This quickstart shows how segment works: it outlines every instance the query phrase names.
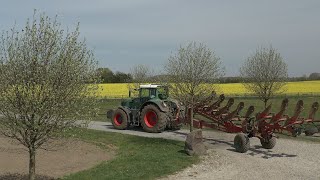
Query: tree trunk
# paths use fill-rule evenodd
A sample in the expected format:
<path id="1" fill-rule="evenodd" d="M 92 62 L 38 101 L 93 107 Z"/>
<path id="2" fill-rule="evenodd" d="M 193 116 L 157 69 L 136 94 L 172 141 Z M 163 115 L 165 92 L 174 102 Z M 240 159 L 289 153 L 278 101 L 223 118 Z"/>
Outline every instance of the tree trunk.
<path id="1" fill-rule="evenodd" d="M 194 103 L 195 105 L 194 100 L 194 95 L 192 95 L 191 99 L 191 103 L 190 116 L 190 132 L 194 131 L 193 130 L 193 113 Z M 193 94 L 193 92 L 191 93 Z"/>
<path id="2" fill-rule="evenodd" d="M 190 132 L 194 131 L 193 130 L 193 108 L 194 107 L 190 108 Z"/>
<path id="3" fill-rule="evenodd" d="M 267 106 L 268 99 L 264 99 L 264 108 L 268 107 Z"/>
<path id="4" fill-rule="evenodd" d="M 34 148 L 29 148 L 29 180 L 35 180 L 35 162 L 36 152 Z"/>

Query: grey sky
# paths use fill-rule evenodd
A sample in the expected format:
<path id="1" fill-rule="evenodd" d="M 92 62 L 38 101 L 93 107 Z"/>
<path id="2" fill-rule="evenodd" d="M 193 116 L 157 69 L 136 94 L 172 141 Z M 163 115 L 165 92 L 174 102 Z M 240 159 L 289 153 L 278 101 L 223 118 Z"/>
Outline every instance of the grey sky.
<path id="1" fill-rule="evenodd" d="M 149 0 L 93 0 L 89 1 L 79 0 L 58 0 L 52 1 L 40 0 L 25 1 L 11 0 L 2 2 L 0 8 L 0 30 L 8 30 L 16 22 L 17 26 L 23 26 L 27 18 L 32 17 L 34 8 L 51 16 L 58 14 L 63 25 L 73 28 L 77 22 L 80 22 L 80 31 L 87 40 L 89 47 L 93 49 L 101 67 L 108 67 L 114 71 L 128 72 L 134 64 L 146 64 L 159 72 L 171 53 L 176 51 L 180 44 L 184 44 L 191 41 L 203 42 L 220 57 L 226 69 L 226 75 L 231 76 L 238 75 L 239 67 L 247 57 L 253 53 L 258 46 L 267 46 L 271 44 L 279 50 L 288 65 L 290 76 L 299 76 L 313 72 L 320 72 L 320 1 L 316 0 L 270 0 L 266 1 L 250 0 L 242 1 L 238 0 L 228 1 L 222 0 L 218 1 L 210 0 Z"/>

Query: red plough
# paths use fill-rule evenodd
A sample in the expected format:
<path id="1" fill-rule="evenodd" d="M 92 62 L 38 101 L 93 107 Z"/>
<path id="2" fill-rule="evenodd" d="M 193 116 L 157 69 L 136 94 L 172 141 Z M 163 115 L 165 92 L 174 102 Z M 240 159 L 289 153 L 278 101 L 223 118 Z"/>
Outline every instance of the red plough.
<path id="1" fill-rule="evenodd" d="M 271 104 L 261 112 L 252 117 L 254 110 L 254 106 L 250 106 L 244 115 L 245 116 L 239 116 L 244 107 L 244 103 L 240 102 L 234 110 L 230 111 L 231 108 L 234 103 L 234 99 L 230 98 L 224 107 L 220 107 L 221 103 L 225 100 L 225 96 L 223 94 L 219 96 L 217 101 L 210 103 L 212 100 L 212 96 L 202 103 L 197 104 L 194 109 L 193 126 L 197 128 L 205 128 L 203 127 L 211 128 L 230 133 L 238 133 L 234 139 L 234 145 L 237 152 L 246 152 L 250 146 L 249 138 L 255 137 L 259 138 L 263 148 L 272 149 L 276 143 L 274 132 L 287 133 L 296 136 L 304 131 L 307 135 L 311 135 L 319 131 L 314 123 L 319 121 L 314 120 L 315 114 L 319 107 L 317 102 L 313 103 L 308 118 L 304 119 L 299 116 L 303 109 L 303 102 L 301 99 L 297 104 L 293 116 L 290 117 L 284 114 L 288 106 L 288 99 L 284 99 L 282 102 L 281 107 L 279 112 L 275 114 L 270 113 L 271 108 Z M 186 123 L 190 123 L 191 117 L 191 112 L 188 108 Z M 198 118 L 202 117 L 201 120 Z"/>
<path id="2" fill-rule="evenodd" d="M 220 105 L 224 100 L 224 95 L 221 95 L 217 101 L 208 106 L 198 107 L 194 109 L 194 113 L 206 118 L 207 119 L 211 121 L 200 120 L 196 119 L 193 119 L 194 127 L 200 128 L 207 127 L 212 128 L 231 133 L 240 132 L 241 132 L 242 128 L 241 126 L 237 125 L 232 121 L 237 121 L 241 120 L 239 116 L 239 112 L 244 108 L 244 103 L 242 102 L 239 103 L 236 109 L 231 112 L 229 112 L 229 110 L 234 103 L 234 99 L 233 98 L 229 99 L 227 103 L 224 107 L 220 108 L 219 109 Z"/>
<path id="3" fill-rule="evenodd" d="M 258 126 L 262 126 L 267 127 L 272 129 L 276 132 L 283 133 L 288 133 L 295 137 L 299 135 L 303 132 L 308 136 L 312 135 L 318 132 L 318 128 L 316 126 L 315 122 L 320 122 L 315 120 L 315 114 L 319 107 L 318 101 L 313 103 L 309 113 L 308 118 L 304 118 L 300 117 L 300 115 L 303 110 L 303 101 L 299 100 L 296 105 L 293 116 L 289 117 L 288 115 L 284 115 L 285 110 L 286 111 L 288 104 L 288 99 L 284 99 L 282 102 L 281 108 L 279 112 L 277 114 L 273 115 L 264 115 L 266 114 L 260 115 L 260 114 L 256 117 L 258 124 Z"/>

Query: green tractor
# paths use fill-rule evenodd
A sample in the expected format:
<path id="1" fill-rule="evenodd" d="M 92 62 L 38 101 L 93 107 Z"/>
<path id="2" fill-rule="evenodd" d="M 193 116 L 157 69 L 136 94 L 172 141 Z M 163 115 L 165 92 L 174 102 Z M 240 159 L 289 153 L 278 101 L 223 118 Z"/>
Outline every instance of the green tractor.
<path id="1" fill-rule="evenodd" d="M 121 130 L 126 129 L 130 126 L 142 126 L 146 132 L 155 133 L 162 132 L 167 128 L 175 130 L 180 129 L 182 125 L 183 116 L 185 115 L 184 111 L 184 107 L 175 100 L 169 98 L 168 88 L 167 86 L 157 85 L 147 84 L 149 85 L 140 85 L 140 89 L 135 89 L 139 93 L 138 97 L 131 98 L 131 91 L 129 91 L 129 95 L 130 99 L 125 100 L 121 102 L 121 106 L 119 106 L 116 110 L 112 110 L 107 113 L 107 117 L 112 120 L 111 121 L 115 129 Z"/>

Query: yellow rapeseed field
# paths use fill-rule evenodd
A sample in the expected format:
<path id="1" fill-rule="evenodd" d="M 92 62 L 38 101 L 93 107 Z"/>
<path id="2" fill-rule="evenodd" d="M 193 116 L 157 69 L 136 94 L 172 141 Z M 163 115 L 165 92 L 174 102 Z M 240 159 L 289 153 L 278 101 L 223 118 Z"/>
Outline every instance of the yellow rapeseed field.
<path id="1" fill-rule="evenodd" d="M 129 93 L 128 95 L 129 88 L 128 83 L 109 83 L 107 84 L 99 84 L 99 88 L 101 92 L 99 92 L 99 96 L 104 97 L 120 97 L 118 98 L 124 97 L 128 97 Z"/>
<path id="2" fill-rule="evenodd" d="M 287 89 L 288 90 L 284 93 L 287 94 L 293 95 L 298 94 L 320 94 L 320 81 L 302 81 L 300 82 L 290 82 L 286 85 L 285 89 Z M 113 83 L 111 84 L 100 84 L 100 94 L 99 92 L 100 97 L 113 97 L 124 98 L 128 97 L 128 91 L 129 84 L 125 83 Z M 220 84 L 219 86 L 219 90 L 218 94 L 223 93 L 227 95 L 243 95 L 250 94 L 243 86 L 241 83 L 232 83 L 230 84 Z"/>
<path id="3" fill-rule="evenodd" d="M 285 91 L 286 89 L 285 94 L 295 95 L 293 94 L 320 94 L 320 81 L 301 81 L 299 82 L 288 82 L 286 86 L 284 87 Z M 223 93 L 231 95 L 234 94 L 240 95 L 245 94 L 249 94 L 251 93 L 247 91 L 241 83 L 233 83 L 229 84 L 223 84 L 219 85 Z"/>
<path id="4" fill-rule="evenodd" d="M 289 82 L 287 86 L 287 93 L 290 94 L 306 94 L 311 93 L 320 94 L 320 81 L 302 81 L 300 82 Z"/>

